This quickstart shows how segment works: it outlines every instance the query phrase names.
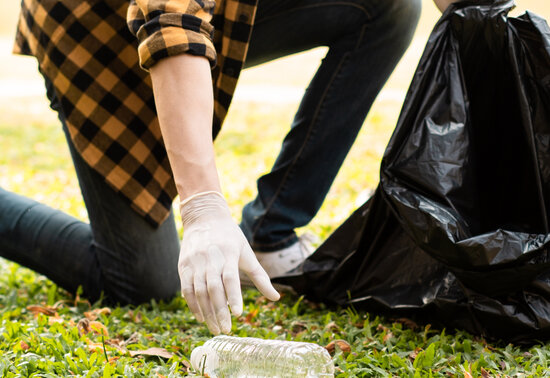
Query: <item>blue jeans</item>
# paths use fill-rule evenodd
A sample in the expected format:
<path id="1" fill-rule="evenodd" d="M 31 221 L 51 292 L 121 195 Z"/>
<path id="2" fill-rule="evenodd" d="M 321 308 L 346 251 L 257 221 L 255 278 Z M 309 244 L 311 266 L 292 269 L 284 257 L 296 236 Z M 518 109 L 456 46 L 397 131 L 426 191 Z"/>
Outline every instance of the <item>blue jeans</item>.
<path id="1" fill-rule="evenodd" d="M 269 173 L 258 179 L 258 196 L 243 208 L 241 227 L 254 250 L 269 251 L 283 248 L 297 241 L 294 229 L 308 224 L 318 211 L 336 175 L 356 137 L 374 100 L 411 41 L 419 17 L 421 1 L 417 0 L 260 0 L 246 64 L 249 67 L 283 56 L 320 46 L 329 46 L 328 53 L 307 89 L 274 165 Z"/>
<path id="2" fill-rule="evenodd" d="M 279 156 L 271 172 L 258 180 L 258 197 L 244 208 L 242 228 L 253 246 L 264 250 L 281 248 L 297 239 L 293 228 L 307 224 L 318 210 L 342 162 L 353 142 L 373 101 L 410 41 L 419 13 L 419 0 L 260 0 L 246 67 L 319 46 L 329 46 L 329 52 L 307 90 L 290 131 L 285 139 Z M 156 229 L 131 209 L 130 204 L 111 189 L 101 176 L 83 161 L 67 138 L 90 222 L 84 223 L 64 213 L 19 195 L 0 189 L 0 255 L 45 275 L 60 286 L 73 293 L 81 285 L 88 299 L 95 301 L 104 293 L 106 301 L 113 303 L 139 303 L 155 299 L 168 299 L 177 293 L 179 288 L 177 264 L 180 243 L 172 215 Z M 46 83 L 52 108 L 57 111 L 65 131 L 64 116 L 49 83 Z"/>

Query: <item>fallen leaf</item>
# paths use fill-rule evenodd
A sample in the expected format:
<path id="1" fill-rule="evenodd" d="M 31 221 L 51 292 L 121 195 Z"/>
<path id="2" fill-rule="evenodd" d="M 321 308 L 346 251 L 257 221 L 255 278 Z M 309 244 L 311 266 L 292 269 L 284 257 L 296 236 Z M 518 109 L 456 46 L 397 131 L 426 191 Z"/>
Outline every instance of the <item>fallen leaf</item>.
<path id="1" fill-rule="evenodd" d="M 90 321 L 89 324 L 89 328 L 96 334 L 100 335 L 100 334 L 105 336 L 108 337 L 108 331 L 106 327 L 101 322 L 97 321 Z"/>
<path id="2" fill-rule="evenodd" d="M 393 333 L 391 331 L 387 333 L 386 333 L 383 338 L 383 342 L 387 342 L 390 339 L 394 337 Z"/>
<path id="3" fill-rule="evenodd" d="M 104 342 L 107 344 L 118 348 L 119 347 L 123 346 L 124 343 L 125 342 L 117 338 L 113 338 L 115 339 L 109 339 Z"/>
<path id="4" fill-rule="evenodd" d="M 74 300 L 73 306 L 76 307 L 77 307 L 79 303 L 83 303 L 88 305 L 88 307 L 92 307 L 91 303 L 86 299 L 82 299 L 79 294 L 78 291 L 77 293 Z"/>
<path id="5" fill-rule="evenodd" d="M 325 349 L 330 353 L 328 354 L 334 355 L 334 354 L 336 350 L 336 345 L 345 355 L 350 353 L 351 351 L 351 347 L 349 343 L 344 340 L 334 340 L 325 346 Z"/>
<path id="6" fill-rule="evenodd" d="M 90 332 L 90 321 L 86 318 L 82 318 L 77 324 L 77 329 L 79 330 L 79 334 L 82 335 L 86 334 Z"/>
<path id="7" fill-rule="evenodd" d="M 415 362 L 414 361 L 418 355 L 422 350 L 422 348 L 418 347 L 414 349 L 416 350 L 411 351 L 411 352 L 408 356 L 410 361 L 413 362 Z"/>
<path id="8" fill-rule="evenodd" d="M 244 321 L 249 324 L 252 324 L 253 319 L 257 316 L 258 312 L 258 309 L 257 308 L 247 314 Z"/>
<path id="9" fill-rule="evenodd" d="M 140 312 L 138 311 L 137 313 L 133 312 L 135 311 L 129 310 L 125 316 L 130 318 L 132 322 L 137 323 L 141 323 L 142 319 L 142 316 Z"/>
<path id="10" fill-rule="evenodd" d="M 490 373 L 486 371 L 483 367 L 481 367 L 480 372 L 481 372 L 481 376 L 484 378 L 491 378 L 491 377 Z"/>
<path id="11" fill-rule="evenodd" d="M 139 333 L 135 332 L 129 337 L 129 338 L 124 341 L 123 341 L 122 345 L 124 346 L 137 343 L 139 342 Z"/>
<path id="12" fill-rule="evenodd" d="M 183 360 L 179 362 L 185 367 L 184 373 L 189 373 L 191 369 L 191 365 L 190 362 L 186 361 L 187 360 Z"/>
<path id="13" fill-rule="evenodd" d="M 469 372 L 465 371 L 464 372 L 464 378 L 473 378 L 472 376 Z"/>
<path id="14" fill-rule="evenodd" d="M 304 299 L 303 302 L 303 304 L 308 306 L 311 309 L 315 310 L 319 310 L 321 307 L 319 303 L 310 301 L 306 299 Z"/>
<path id="15" fill-rule="evenodd" d="M 338 325 L 334 322 L 335 321 L 329 323 L 325 326 L 325 330 L 332 332 L 338 331 L 339 329 Z"/>
<path id="16" fill-rule="evenodd" d="M 269 302 L 262 305 L 262 308 L 267 311 L 274 310 L 279 306 L 274 302 L 270 302 L 272 301 Z"/>
<path id="17" fill-rule="evenodd" d="M 107 316 L 111 314 L 111 309 L 106 307 L 98 309 L 95 309 L 91 311 L 84 312 L 84 316 L 88 319 L 92 321 L 97 319 L 98 318 L 102 315 L 106 315 Z"/>
<path id="18" fill-rule="evenodd" d="M 49 306 L 34 305 L 30 305 L 28 306 L 27 307 L 27 311 L 28 310 L 36 316 L 41 313 L 47 316 L 53 316 L 57 314 L 57 312 L 56 308 Z"/>
<path id="19" fill-rule="evenodd" d="M 25 341 L 21 341 L 20 344 L 21 349 L 25 351 L 26 351 L 31 348 L 30 347 Z"/>
<path id="20" fill-rule="evenodd" d="M 412 320 L 407 318 L 397 318 L 399 319 L 395 319 L 395 322 L 402 324 L 408 328 L 412 330 L 419 328 L 418 324 Z"/>
<path id="21" fill-rule="evenodd" d="M 142 356 L 153 356 L 160 357 L 168 359 L 172 358 L 175 355 L 163 348 L 152 347 L 154 348 L 149 348 L 145 350 L 143 350 L 129 351 L 131 357 Z"/>
<path id="22" fill-rule="evenodd" d="M 293 322 L 290 329 L 293 336 L 295 336 L 300 333 L 306 330 L 307 330 L 307 324 L 302 322 L 296 321 L 297 322 Z"/>
<path id="23" fill-rule="evenodd" d="M 101 343 L 95 343 L 89 342 L 88 344 L 88 348 L 90 351 L 91 352 L 104 353 L 104 345 Z"/>
<path id="24" fill-rule="evenodd" d="M 264 296 L 260 296 L 255 300 L 255 304 L 263 304 L 268 302 L 268 299 Z"/>

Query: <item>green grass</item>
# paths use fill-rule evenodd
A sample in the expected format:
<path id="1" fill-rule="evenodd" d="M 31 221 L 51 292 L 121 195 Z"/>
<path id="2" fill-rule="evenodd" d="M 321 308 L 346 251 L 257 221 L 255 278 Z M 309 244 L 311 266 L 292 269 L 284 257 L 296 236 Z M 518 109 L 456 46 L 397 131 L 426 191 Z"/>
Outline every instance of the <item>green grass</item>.
<path id="1" fill-rule="evenodd" d="M 101 303 L 91 304 L 58 288 L 49 280 L 13 263 L 0 260 L 0 377 L 55 377 L 59 376 L 98 377 L 175 377 L 190 374 L 188 359 L 192 349 L 211 337 L 206 327 L 196 322 L 182 299 L 178 298 L 169 303 L 151 303 L 136 307 L 118 307 L 103 311 Z M 233 320 L 232 335 L 314 342 L 323 346 L 340 339 L 333 356 L 339 376 L 394 376 L 417 377 L 431 376 L 516 377 L 546 375 L 550 353 L 546 344 L 524 347 L 489 342 L 460 331 L 439 329 L 405 320 L 391 320 L 351 308 L 333 309 L 287 294 L 277 303 L 269 303 L 254 290 L 246 290 L 244 316 Z M 85 220 L 86 215 L 63 136 L 58 124 L 37 122 L 0 124 L 0 186 L 37 199 Z M 286 105 L 268 106 L 236 103 L 216 147 L 223 186 L 235 218 L 239 218 L 240 208 L 255 195 L 255 178 L 270 168 L 294 108 Z M 379 161 L 399 108 L 381 105 L 369 118 L 318 216 L 305 230 L 324 238 L 354 210 L 362 193 L 377 186 Z M 164 357 L 134 354 L 151 348 L 163 348 L 169 355 Z"/>

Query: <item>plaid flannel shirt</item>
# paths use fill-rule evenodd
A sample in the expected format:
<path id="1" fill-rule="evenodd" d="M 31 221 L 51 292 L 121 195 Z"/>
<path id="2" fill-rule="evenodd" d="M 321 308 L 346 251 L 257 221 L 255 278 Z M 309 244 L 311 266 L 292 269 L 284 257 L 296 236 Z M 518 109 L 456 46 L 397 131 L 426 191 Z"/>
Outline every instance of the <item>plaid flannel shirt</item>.
<path id="1" fill-rule="evenodd" d="M 256 9 L 256 0 L 23 0 L 14 49 L 15 53 L 36 56 L 40 70 L 53 84 L 56 96 L 60 101 L 70 135 L 76 149 L 88 164 L 100 173 L 113 188 L 130 200 L 133 208 L 153 224 L 158 225 L 168 216 L 176 191 L 157 119 L 150 77 L 146 70 L 162 58 L 184 53 L 208 57 L 213 67 L 214 103 L 213 138 L 217 135 L 227 112 L 246 54 Z"/>

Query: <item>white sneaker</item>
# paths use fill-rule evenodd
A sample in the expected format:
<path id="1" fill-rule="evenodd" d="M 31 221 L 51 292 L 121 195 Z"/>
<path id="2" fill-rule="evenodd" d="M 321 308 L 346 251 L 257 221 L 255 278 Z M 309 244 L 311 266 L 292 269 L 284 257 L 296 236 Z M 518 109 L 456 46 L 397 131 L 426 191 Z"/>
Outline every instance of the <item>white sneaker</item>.
<path id="1" fill-rule="evenodd" d="M 255 251 L 255 254 L 258 260 L 271 279 L 284 276 L 300 265 L 300 264 L 315 251 L 311 243 L 311 238 L 308 234 L 300 236 L 297 242 L 287 247 L 277 251 L 267 252 Z M 241 286 L 254 286 L 252 282 L 245 273 L 240 272 Z"/>

